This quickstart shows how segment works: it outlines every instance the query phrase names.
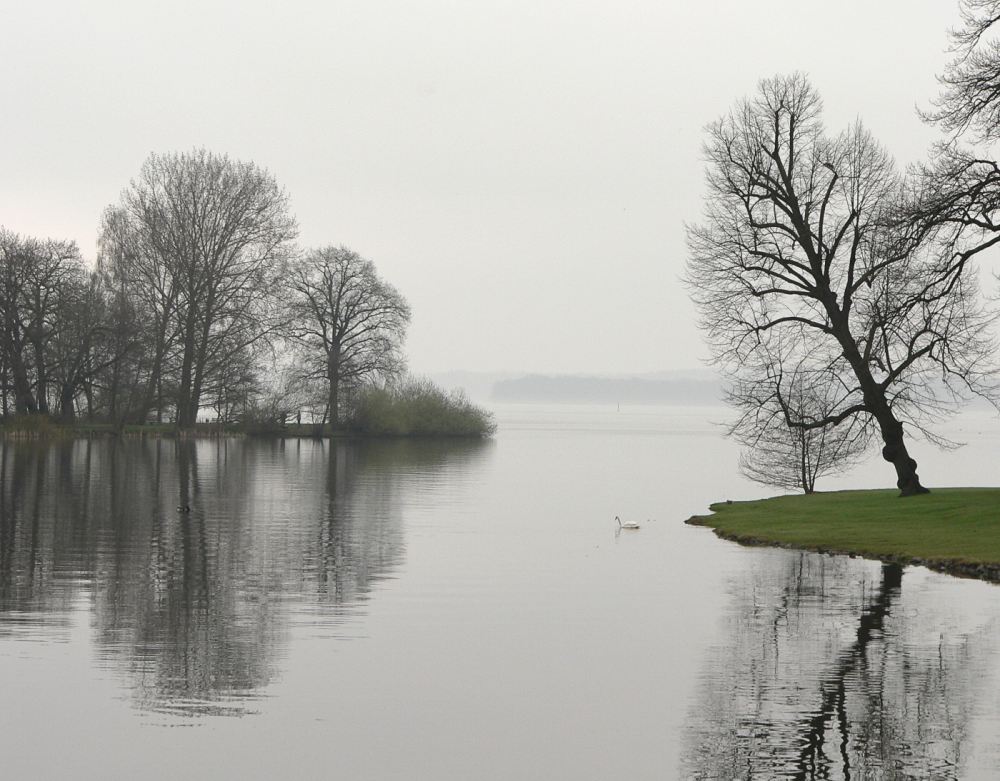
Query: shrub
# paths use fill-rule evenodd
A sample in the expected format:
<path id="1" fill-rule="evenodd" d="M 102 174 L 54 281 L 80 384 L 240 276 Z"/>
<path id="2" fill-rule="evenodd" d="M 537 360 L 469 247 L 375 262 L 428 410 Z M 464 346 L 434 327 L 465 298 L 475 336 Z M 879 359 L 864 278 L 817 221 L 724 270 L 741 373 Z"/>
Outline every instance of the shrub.
<path id="1" fill-rule="evenodd" d="M 462 391 L 447 392 L 425 379 L 408 379 L 392 386 L 381 388 L 367 388 L 358 393 L 346 421 L 347 430 L 357 434 L 396 436 L 445 436 L 484 437 L 493 434 L 496 428 L 491 413 L 471 403 Z"/>

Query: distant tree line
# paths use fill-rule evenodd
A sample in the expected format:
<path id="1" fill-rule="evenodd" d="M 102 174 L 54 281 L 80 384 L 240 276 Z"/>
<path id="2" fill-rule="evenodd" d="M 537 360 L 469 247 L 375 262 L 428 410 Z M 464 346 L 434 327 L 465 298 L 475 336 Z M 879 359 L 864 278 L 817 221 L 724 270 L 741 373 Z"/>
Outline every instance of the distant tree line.
<path id="1" fill-rule="evenodd" d="M 203 415 L 223 422 L 300 420 L 304 410 L 310 422 L 337 426 L 360 388 L 394 382 L 404 376 L 403 343 L 411 312 L 403 296 L 379 276 L 373 263 L 342 245 L 303 251 L 296 246 L 297 226 L 289 211 L 288 197 L 271 174 L 255 165 L 200 149 L 189 152 L 151 155 L 115 203 L 102 214 L 96 268 L 87 267 L 75 242 L 27 237 L 0 227 L 0 410 L 4 417 L 47 414 L 69 423 L 80 417 L 122 425 L 161 422 L 188 429 Z"/>
<path id="2" fill-rule="evenodd" d="M 926 493 L 909 450 L 913 432 L 942 444 L 933 425 L 974 394 L 998 404 L 997 347 L 990 331 L 998 313 L 985 305 L 971 259 L 1000 242 L 1000 167 L 989 146 L 1000 137 L 1000 43 L 995 34 L 1000 17 L 1000 0 L 962 0 L 962 26 L 952 34 L 954 58 L 941 78 L 943 93 L 923 118 L 942 127 L 949 136 L 933 148 L 928 162 L 903 172 L 859 121 L 839 133 L 829 133 L 823 124 L 821 97 L 802 74 L 763 79 L 756 93 L 707 128 L 707 193 L 703 221 L 688 228 L 688 281 L 713 353 L 728 382 L 728 399 L 740 415 L 729 432 L 745 445 L 743 472 L 760 482 L 812 491 L 817 475 L 853 463 L 871 442 L 880 440 L 882 458 L 893 466 L 902 496 Z"/>

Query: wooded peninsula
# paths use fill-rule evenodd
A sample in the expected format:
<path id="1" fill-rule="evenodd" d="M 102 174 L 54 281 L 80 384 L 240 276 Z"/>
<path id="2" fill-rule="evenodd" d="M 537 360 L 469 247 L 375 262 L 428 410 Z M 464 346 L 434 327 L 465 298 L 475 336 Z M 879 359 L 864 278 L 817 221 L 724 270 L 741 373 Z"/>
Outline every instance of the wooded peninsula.
<path id="1" fill-rule="evenodd" d="M 142 432 L 489 436 L 495 428 L 490 413 L 470 403 L 462 392 L 449 392 L 406 374 L 403 346 L 411 311 L 405 298 L 377 273 L 374 263 L 343 245 L 304 250 L 295 245 L 299 227 L 289 211 L 288 196 L 269 172 L 254 165 L 198 148 L 189 152 L 151 155 L 101 220 L 96 267 L 88 268 L 75 241 L 22 236 L 0 226 L 0 411 L 5 435 L 80 434 Z"/>

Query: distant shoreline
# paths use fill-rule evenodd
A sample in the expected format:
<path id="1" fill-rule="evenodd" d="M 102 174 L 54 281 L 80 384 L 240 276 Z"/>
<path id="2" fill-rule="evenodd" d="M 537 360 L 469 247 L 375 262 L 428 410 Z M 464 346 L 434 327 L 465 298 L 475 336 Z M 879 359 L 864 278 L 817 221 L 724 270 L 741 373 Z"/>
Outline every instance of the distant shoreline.
<path id="1" fill-rule="evenodd" d="M 610 377 L 575 375 L 545 375 L 535 374 L 497 381 L 492 388 L 491 401 L 506 403 L 546 403 L 563 404 L 582 403 L 605 404 L 622 404 L 721 405 L 723 396 L 722 386 L 714 376 L 693 376 L 689 373 L 678 372 L 644 377 Z"/>

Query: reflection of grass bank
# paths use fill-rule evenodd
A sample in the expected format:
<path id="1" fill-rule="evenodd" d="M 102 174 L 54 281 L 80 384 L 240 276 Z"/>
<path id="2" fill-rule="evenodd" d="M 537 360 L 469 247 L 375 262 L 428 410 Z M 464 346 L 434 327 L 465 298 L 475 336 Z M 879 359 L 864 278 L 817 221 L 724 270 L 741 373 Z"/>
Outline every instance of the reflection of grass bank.
<path id="1" fill-rule="evenodd" d="M 896 490 L 854 491 L 785 496 L 750 502 L 719 503 L 711 505 L 712 515 L 691 517 L 686 523 L 711 527 L 721 537 L 746 544 L 771 545 L 861 556 L 890 561 L 919 564 L 950 573 L 1000 581 L 1000 488 L 953 488 L 934 490 L 931 494 L 900 499 Z"/>

